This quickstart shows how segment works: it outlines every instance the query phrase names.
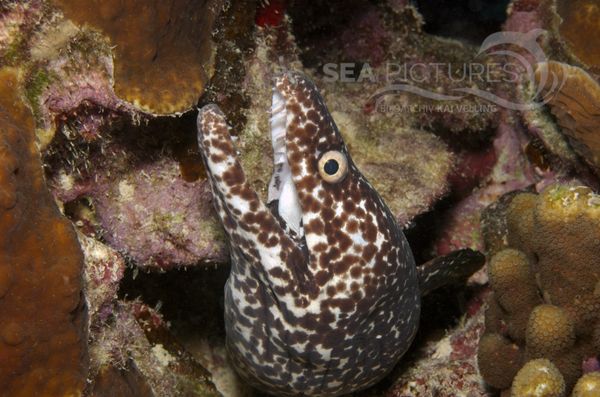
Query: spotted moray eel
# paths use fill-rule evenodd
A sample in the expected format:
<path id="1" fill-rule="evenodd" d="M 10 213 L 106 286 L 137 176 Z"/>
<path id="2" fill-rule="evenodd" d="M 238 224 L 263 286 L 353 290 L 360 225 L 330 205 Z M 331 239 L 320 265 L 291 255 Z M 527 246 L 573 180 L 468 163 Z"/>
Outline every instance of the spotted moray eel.
<path id="1" fill-rule="evenodd" d="M 267 204 L 263 203 L 250 185 L 237 158 L 225 117 L 216 105 L 207 105 L 200 110 L 198 118 L 198 139 L 213 193 L 215 206 L 231 244 L 231 272 L 225 287 L 225 319 L 228 351 L 232 362 L 239 374 L 254 387 L 277 396 L 338 396 L 368 387 L 386 375 L 408 349 L 418 328 L 421 300 L 420 277 L 423 290 L 439 282 L 443 267 L 434 264 L 428 274 L 419 276 L 407 240 L 386 204 L 354 164 L 339 132 L 314 84 L 307 77 L 295 72 L 286 72 L 275 79 L 271 117 L 271 131 L 274 159 L 274 171 L 269 187 Z"/>

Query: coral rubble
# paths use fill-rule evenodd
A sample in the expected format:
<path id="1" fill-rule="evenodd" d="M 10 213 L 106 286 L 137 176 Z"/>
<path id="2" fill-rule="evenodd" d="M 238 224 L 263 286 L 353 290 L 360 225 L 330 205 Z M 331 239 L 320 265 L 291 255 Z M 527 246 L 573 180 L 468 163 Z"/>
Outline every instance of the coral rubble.
<path id="1" fill-rule="evenodd" d="M 39 153 L 35 143 L 33 118 L 18 96 L 17 72 L 3 68 L 0 72 L 0 329 L 0 389 L 5 396 L 80 396 L 85 386 L 88 365 L 86 307 L 82 294 L 83 284 L 83 257 L 73 225 L 61 214 L 45 185 Z"/>
<path id="2" fill-rule="evenodd" d="M 498 389 L 508 389 L 512 382 L 512 393 L 519 396 L 532 388 L 536 378 L 528 375 L 531 371 L 539 371 L 538 359 L 549 360 L 560 372 L 560 383 L 557 376 L 548 381 L 556 386 L 556 395 L 562 395 L 559 387 L 563 379 L 566 389 L 570 391 L 581 376 L 584 362 L 597 354 L 598 341 L 595 331 L 600 323 L 598 317 L 600 302 L 598 287 L 600 276 L 596 256 L 600 248 L 600 198 L 587 187 L 552 185 L 539 194 L 523 193 L 514 196 L 507 209 L 506 220 L 507 231 L 505 245 L 492 257 L 488 270 L 493 293 L 489 300 L 486 315 L 486 331 L 479 348 L 479 366 L 485 381 Z"/>

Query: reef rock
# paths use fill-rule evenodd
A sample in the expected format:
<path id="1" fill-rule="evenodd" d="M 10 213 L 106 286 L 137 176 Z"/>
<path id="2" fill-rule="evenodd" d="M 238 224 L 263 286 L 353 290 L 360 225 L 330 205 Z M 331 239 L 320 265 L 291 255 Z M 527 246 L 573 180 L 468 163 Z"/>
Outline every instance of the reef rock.
<path id="1" fill-rule="evenodd" d="M 93 380 L 93 395 L 99 397 L 105 395 L 117 395 L 121 392 L 128 392 L 135 397 L 159 396 L 174 397 L 183 395 L 192 396 L 220 397 L 213 384 L 209 373 L 194 360 L 172 336 L 167 325 L 159 313 L 138 301 L 126 302 L 118 301 L 108 316 L 98 317 L 92 327 L 94 337 L 90 344 L 90 376 Z M 127 369 L 127 372 L 115 369 Z"/>
<path id="2" fill-rule="evenodd" d="M 403 372 L 398 371 L 397 377 L 393 386 L 383 394 L 387 397 L 414 397 L 436 395 L 444 396 L 461 395 L 476 397 L 488 397 L 489 393 L 482 383 L 477 366 L 477 347 L 484 328 L 484 312 L 481 303 L 481 296 L 477 296 L 471 303 L 470 309 L 474 311 L 466 314 L 455 327 L 447 331 L 446 335 L 438 341 L 427 343 L 416 352 L 418 359 L 411 367 L 399 366 Z"/>

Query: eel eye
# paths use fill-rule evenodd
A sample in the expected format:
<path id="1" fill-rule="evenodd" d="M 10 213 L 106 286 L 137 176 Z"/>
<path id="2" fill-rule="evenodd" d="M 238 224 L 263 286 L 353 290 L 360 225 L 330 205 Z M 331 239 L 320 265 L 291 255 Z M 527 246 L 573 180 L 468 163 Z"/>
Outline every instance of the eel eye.
<path id="1" fill-rule="evenodd" d="M 341 181 L 346 175 L 348 171 L 348 166 L 346 157 L 342 152 L 332 150 L 324 153 L 320 158 L 318 162 L 318 167 L 319 173 L 324 180 L 329 183 L 336 183 Z"/>

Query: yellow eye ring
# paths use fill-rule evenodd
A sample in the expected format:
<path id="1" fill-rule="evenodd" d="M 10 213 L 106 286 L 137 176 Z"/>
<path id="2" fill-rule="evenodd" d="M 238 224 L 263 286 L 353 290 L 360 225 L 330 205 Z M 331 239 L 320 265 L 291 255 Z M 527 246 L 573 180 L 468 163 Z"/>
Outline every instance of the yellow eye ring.
<path id="1" fill-rule="evenodd" d="M 348 165 L 346 157 L 344 154 L 338 151 L 333 150 L 324 153 L 318 160 L 318 170 L 321 177 L 328 183 L 338 183 L 345 177 L 348 171 Z"/>

